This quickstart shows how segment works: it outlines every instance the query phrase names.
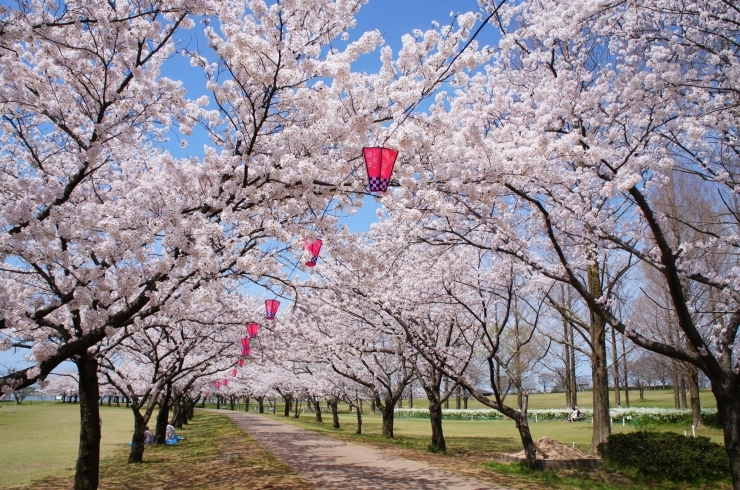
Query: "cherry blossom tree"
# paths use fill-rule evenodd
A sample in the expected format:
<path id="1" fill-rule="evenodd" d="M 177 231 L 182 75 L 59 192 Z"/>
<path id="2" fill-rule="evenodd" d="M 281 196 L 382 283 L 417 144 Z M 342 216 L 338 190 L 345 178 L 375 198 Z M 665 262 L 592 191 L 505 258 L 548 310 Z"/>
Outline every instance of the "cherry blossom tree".
<path id="1" fill-rule="evenodd" d="M 495 20 L 504 34 L 493 62 L 466 80 L 458 76 L 454 95 L 439 94 L 427 117 L 415 117 L 417 139 L 410 142 L 416 175 L 402 178 L 395 199 L 383 203 L 412 220 L 420 212 L 438 216 L 423 233 L 445 245 L 465 244 L 511 257 L 536 274 L 570 285 L 590 309 L 593 326 L 608 324 L 640 347 L 694 365 L 710 379 L 725 434 L 725 446 L 731 461 L 734 486 L 740 489 L 740 413 L 735 402 L 739 390 L 737 280 L 729 265 L 735 263 L 737 224 L 735 188 L 737 148 L 736 93 L 733 82 L 737 77 L 737 9 L 724 2 L 678 4 L 666 0 L 620 4 L 599 1 L 567 5 L 550 1 L 513 3 L 502 8 Z M 677 323 L 688 342 L 677 347 L 652 336 L 643 325 L 617 317 L 595 276 L 605 252 L 654 268 L 668 292 Z M 716 203 L 711 219 L 698 220 L 660 205 L 661 190 L 679 173 L 693 182 Z M 692 309 L 688 293 L 694 283 L 715 291 L 712 320 Z M 669 231 L 680 222 L 696 232 L 675 243 Z"/>
<path id="2" fill-rule="evenodd" d="M 0 379 L 1 384 L 17 388 L 32 384 L 67 359 L 73 359 L 79 369 L 82 433 L 75 488 L 97 487 L 99 447 L 97 363 L 90 350 L 129 334 L 150 316 L 164 311 L 173 318 L 190 309 L 189 292 L 208 282 L 235 277 L 254 282 L 281 275 L 280 262 L 271 257 L 286 247 L 259 248 L 268 238 L 288 243 L 304 232 L 313 210 L 324 209 L 332 196 L 324 188 L 336 188 L 335 176 L 350 175 L 349 161 L 334 156 L 331 147 L 346 147 L 344 155 L 359 153 L 358 145 L 339 145 L 346 133 L 327 139 L 316 138 L 317 124 L 308 124 L 303 111 L 289 110 L 295 100 L 309 100 L 309 92 L 314 92 L 313 116 L 329 122 L 341 103 L 336 91 L 309 88 L 310 80 L 345 71 L 359 52 L 353 44 L 346 55 L 321 49 L 351 26 L 358 4 L 339 2 L 332 8 L 315 9 L 316 1 L 266 9 L 264 3 L 215 2 L 211 11 L 208 2 L 105 3 L 81 2 L 19 4 L 17 9 L 4 8 L 0 22 L 2 50 L 2 109 L 3 209 L 3 221 L 2 347 L 30 348 L 39 364 Z M 210 112 L 201 110 L 208 98 L 188 103 L 180 83 L 161 75 L 161 64 L 176 52 L 175 37 L 179 30 L 195 25 L 189 13 L 217 15 L 233 56 L 254 54 L 236 38 L 270 49 L 275 24 L 282 33 L 278 63 L 257 63 L 250 70 L 213 81 L 217 106 L 223 102 L 218 92 L 236 84 L 263 86 L 258 109 L 278 121 L 221 131 L 219 117 L 228 122 L 232 113 L 225 106 Z M 175 122 L 184 134 L 200 117 L 213 122 L 217 146 L 207 148 L 203 159 L 176 160 L 157 146 Z M 243 155 L 233 137 L 240 130 L 256 153 Z M 351 135 L 364 134 L 373 120 L 362 113 Z M 248 22 L 264 28 L 237 33 Z M 317 175 L 328 176 L 318 188 L 312 183 Z M 213 28 L 205 33 L 217 44 Z"/>

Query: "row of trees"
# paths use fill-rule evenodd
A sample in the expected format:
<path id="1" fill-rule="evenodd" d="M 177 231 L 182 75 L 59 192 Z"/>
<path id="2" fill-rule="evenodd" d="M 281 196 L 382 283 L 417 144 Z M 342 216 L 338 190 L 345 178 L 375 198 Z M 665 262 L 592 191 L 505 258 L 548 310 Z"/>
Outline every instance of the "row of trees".
<path id="1" fill-rule="evenodd" d="M 451 24 L 406 35 L 398 54 L 384 45 L 378 73 L 358 73 L 355 61 L 383 44 L 378 31 L 349 36 L 362 1 L 229 2 L 167 0 L 105 3 L 79 0 L 18 4 L 0 11 L 1 193 L 0 347 L 29 350 L 35 365 L 0 378 L 4 391 L 31 386 L 69 359 L 76 363 L 82 427 L 75 488 L 97 488 L 99 447 L 98 403 L 102 383 L 129 399 L 135 425 L 131 461 L 141 461 L 144 426 L 157 404 L 163 424 L 171 408 L 183 415 L 235 366 L 243 322 L 259 318 L 259 305 L 245 297 L 246 287 L 261 286 L 293 303 L 261 338 L 250 373 L 226 384 L 235 396 L 270 397 L 273 390 L 289 401 L 304 392 L 315 407 L 368 397 L 383 417 L 383 433 L 393 437 L 393 411 L 414 379 L 429 401 L 435 447 L 445 449 L 440 407 L 459 389 L 516 421 L 530 466 L 536 457 L 527 419 L 527 380 L 537 368 L 562 373 L 567 404 L 576 404 L 580 361 L 588 364 L 594 391 L 594 448 L 609 437 L 609 383 L 625 386 L 636 371 L 623 363 L 650 352 L 670 360 L 679 396 L 687 390 L 697 418 L 699 373 L 707 378 L 717 402 L 735 487 L 740 489 L 740 396 L 738 242 L 737 38 L 740 13 L 731 2 L 640 1 L 627 3 L 481 2 L 481 12 L 457 15 Z M 366 192 L 360 170 L 362 146 L 390 145 L 401 151 L 391 192 L 379 199 L 381 221 L 360 237 L 337 225 L 337 216 L 353 210 Z M 203 95 L 193 99 L 167 68 L 168 59 L 184 56 L 204 80 Z M 304 238 L 325 237 L 324 261 L 313 274 L 297 274 Z M 195 156 L 179 159 L 168 141 L 202 137 L 209 140 Z M 497 46 L 480 46 L 475 39 L 481 27 L 502 33 Z M 187 29 L 198 29 L 197 43 L 181 43 Z M 434 97 L 423 111 L 419 101 Z"/>

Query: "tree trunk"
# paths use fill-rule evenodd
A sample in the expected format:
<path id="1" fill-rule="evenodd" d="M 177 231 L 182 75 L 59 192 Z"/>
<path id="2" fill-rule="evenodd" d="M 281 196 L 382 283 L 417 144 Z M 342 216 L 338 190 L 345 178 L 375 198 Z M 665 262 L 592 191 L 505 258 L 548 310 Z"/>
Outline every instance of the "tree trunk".
<path id="1" fill-rule="evenodd" d="M 356 411 L 357 423 L 356 434 L 359 434 L 358 435 L 362 433 L 362 404 L 360 399 L 359 401 L 359 405 L 358 403 Z"/>
<path id="2" fill-rule="evenodd" d="M 99 388 L 97 374 L 98 362 L 88 352 L 84 352 L 75 359 L 79 374 L 80 420 L 80 432 L 79 447 L 74 486 L 74 490 L 94 490 L 98 488 L 99 474 L 100 441 L 102 421 L 100 417 L 98 404 L 99 394 Z"/>
<path id="3" fill-rule="evenodd" d="M 291 409 L 291 404 L 292 398 L 285 398 L 285 401 L 284 416 L 289 418 Z"/>
<path id="4" fill-rule="evenodd" d="M 693 420 L 693 425 L 698 428 L 702 426 L 703 422 L 701 412 L 700 395 L 698 381 L 698 370 L 693 366 L 689 366 L 689 371 L 688 382 L 690 393 L 690 402 Z"/>
<path id="5" fill-rule="evenodd" d="M 128 459 L 128 463 L 143 463 L 143 456 L 145 449 L 145 439 L 146 421 L 144 417 L 140 412 L 139 408 L 132 407 L 134 418 L 134 434 L 133 434 L 131 450 Z"/>
<path id="6" fill-rule="evenodd" d="M 181 402 L 179 398 L 175 398 L 172 404 L 172 422 L 171 420 L 172 425 L 178 429 L 182 428 L 181 416 L 182 414 L 182 407 Z"/>
<path id="7" fill-rule="evenodd" d="M 686 378 L 684 374 L 679 374 L 679 385 L 680 391 L 681 409 L 688 409 L 687 395 L 686 397 L 687 385 Z"/>
<path id="8" fill-rule="evenodd" d="M 442 408 L 441 403 L 434 399 L 429 399 L 429 405 L 430 419 L 432 431 L 432 441 L 431 446 L 436 451 L 446 452 L 446 444 L 443 433 L 442 420 Z"/>
<path id="9" fill-rule="evenodd" d="M 340 425 L 338 413 L 338 400 L 332 400 L 327 402 L 329 406 L 332 413 L 332 429 L 340 429 Z"/>
<path id="10" fill-rule="evenodd" d="M 518 417 L 516 420 L 516 424 L 525 453 L 525 465 L 531 470 L 537 470 L 536 461 L 536 449 L 528 424 L 527 416 L 525 411 L 523 411 L 518 413 Z"/>
<path id="11" fill-rule="evenodd" d="M 570 352 L 570 365 L 571 389 L 571 407 L 577 406 L 578 390 L 577 378 L 576 369 L 576 364 L 575 349 L 571 347 Z M 573 326 L 569 324 L 569 336 L 571 345 L 575 345 L 575 335 Z"/>
<path id="12" fill-rule="evenodd" d="M 300 416 L 300 402 L 298 401 L 297 400 L 295 404 L 294 402 L 294 418 L 298 419 Z"/>
<path id="13" fill-rule="evenodd" d="M 624 336 L 621 336 L 622 347 L 623 369 L 624 381 L 623 385 L 624 387 L 625 401 L 625 405 L 628 409 L 630 407 L 629 394 L 628 370 L 627 367 L 627 357 L 625 347 L 625 343 Z"/>
<path id="14" fill-rule="evenodd" d="M 384 406 L 378 401 L 376 401 L 376 405 L 380 408 L 382 417 L 382 435 L 387 438 L 394 438 L 393 430 L 394 424 L 394 414 L 395 404 L 390 400 L 386 398 Z"/>
<path id="15" fill-rule="evenodd" d="M 449 378 L 445 377 L 444 380 L 444 392 L 446 393 L 448 392 L 449 382 Z M 449 396 L 445 399 L 444 403 L 444 407 L 445 409 L 449 409 Z"/>
<path id="16" fill-rule="evenodd" d="M 156 419 L 155 438 L 155 444 L 165 444 L 166 440 L 166 427 L 168 422 L 171 400 L 171 388 L 168 386 L 159 403 L 159 412 Z"/>
<path id="17" fill-rule="evenodd" d="M 188 399 L 188 404 L 187 419 L 186 417 L 187 422 L 188 422 L 194 418 L 194 412 L 195 404 L 196 406 L 198 399 L 193 399 L 195 400 Z"/>
<path id="18" fill-rule="evenodd" d="M 606 323 L 604 318 L 591 312 L 590 319 L 590 334 L 593 350 L 591 357 L 593 392 L 593 432 L 590 450 L 592 454 L 596 454 L 598 445 L 608 440 L 611 430 L 609 407 L 608 378 L 606 348 L 606 336 L 605 327 Z M 594 297 L 599 298 L 603 296 L 603 292 L 600 281 L 598 265 L 590 265 L 587 272 L 590 292 Z"/>
<path id="19" fill-rule="evenodd" d="M 569 325 L 566 318 L 563 316 L 563 327 L 564 331 L 563 333 L 565 341 L 563 346 L 564 350 L 564 362 L 565 366 L 564 373 L 564 387 L 566 402 L 566 406 L 571 409 L 575 404 L 572 398 L 572 391 L 573 381 L 571 376 L 570 361 L 570 353 L 571 351 Z"/>
<path id="20" fill-rule="evenodd" d="M 246 396 L 245 399 L 245 412 L 249 412 L 250 398 L 251 397 Z"/>
<path id="21" fill-rule="evenodd" d="M 732 478 L 734 490 L 740 490 L 740 404 L 738 404 L 736 396 L 718 394 L 714 389 L 714 382 L 712 387 L 717 403 L 719 422 L 723 429 L 725 448 L 729 458 L 730 464 L 730 470 Z"/>
<path id="22" fill-rule="evenodd" d="M 521 410 L 521 411 L 515 413 L 514 418 L 525 453 L 525 465 L 531 470 L 537 470 L 536 459 L 536 448 L 529 428 L 527 415 L 528 403 L 528 394 L 525 392 Z"/>
<path id="23" fill-rule="evenodd" d="M 413 409 L 413 390 L 411 386 L 409 386 L 409 392 L 408 396 L 409 408 L 412 409 Z"/>
<path id="24" fill-rule="evenodd" d="M 315 401 L 314 403 L 315 415 L 315 421 L 321 423 L 323 422 L 322 419 L 321 409 L 319 401 Z"/>
<path id="25" fill-rule="evenodd" d="M 615 329 L 611 328 L 612 360 L 613 373 L 614 391 L 614 400 L 617 407 L 621 406 L 620 387 L 620 381 L 617 343 Z"/>
<path id="26" fill-rule="evenodd" d="M 679 378 L 675 371 L 675 367 L 672 376 L 673 386 L 674 408 L 679 409 L 681 408 L 680 404 L 679 387 Z"/>

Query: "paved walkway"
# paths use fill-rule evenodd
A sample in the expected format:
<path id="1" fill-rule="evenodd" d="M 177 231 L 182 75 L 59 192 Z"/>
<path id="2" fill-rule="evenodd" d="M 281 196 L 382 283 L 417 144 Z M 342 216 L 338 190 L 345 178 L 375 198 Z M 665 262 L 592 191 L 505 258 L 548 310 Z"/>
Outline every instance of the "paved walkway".
<path id="1" fill-rule="evenodd" d="M 293 469 L 298 475 L 313 483 L 320 489 L 376 489 L 401 488 L 405 490 L 424 489 L 486 490 L 490 489 L 505 490 L 505 488 L 442 470 L 424 463 L 390 455 L 371 448 L 337 440 L 258 415 L 239 412 L 227 412 L 228 416 L 251 437 Z"/>

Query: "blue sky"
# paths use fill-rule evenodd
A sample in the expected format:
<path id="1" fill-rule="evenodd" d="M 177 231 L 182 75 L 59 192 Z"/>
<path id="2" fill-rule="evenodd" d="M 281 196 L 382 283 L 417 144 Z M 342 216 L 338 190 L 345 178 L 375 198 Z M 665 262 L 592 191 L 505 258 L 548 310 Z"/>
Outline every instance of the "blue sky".
<path id="1" fill-rule="evenodd" d="M 432 22 L 437 21 L 441 25 L 449 24 L 452 19 L 451 13 L 459 14 L 469 11 L 478 11 L 478 0 L 371 0 L 362 7 L 357 17 L 357 27 L 350 34 L 351 39 L 355 39 L 364 31 L 378 29 L 384 37 L 386 44 L 391 46 L 396 53 L 400 47 L 402 34 L 409 33 L 414 29 L 426 30 L 432 27 Z M 190 67 L 189 62 L 180 56 L 176 56 L 167 65 L 164 74 L 174 79 L 184 80 L 190 98 L 196 98 L 204 93 L 204 80 L 200 71 Z M 377 205 L 371 197 L 365 199 L 363 208 L 345 221 L 350 230 L 360 232 L 368 230 L 371 223 L 377 219 L 376 214 Z M 189 147 L 183 151 L 175 141 L 169 149 L 178 156 L 201 156 L 205 138 L 194 133 L 189 139 Z M 0 368 L 7 366 L 23 367 L 27 364 L 22 358 L 21 353 L 12 351 L 0 352 Z M 379 53 L 375 51 L 359 60 L 355 68 L 361 71 L 375 71 L 379 65 Z M 494 44 L 497 40 L 497 30 L 491 26 L 486 26 L 478 39 L 484 44 Z M 200 23 L 187 34 L 195 41 L 203 27 Z M 14 2 L 0 0 L 0 4 L 13 6 Z M 200 47 L 206 45 L 200 41 Z"/>

